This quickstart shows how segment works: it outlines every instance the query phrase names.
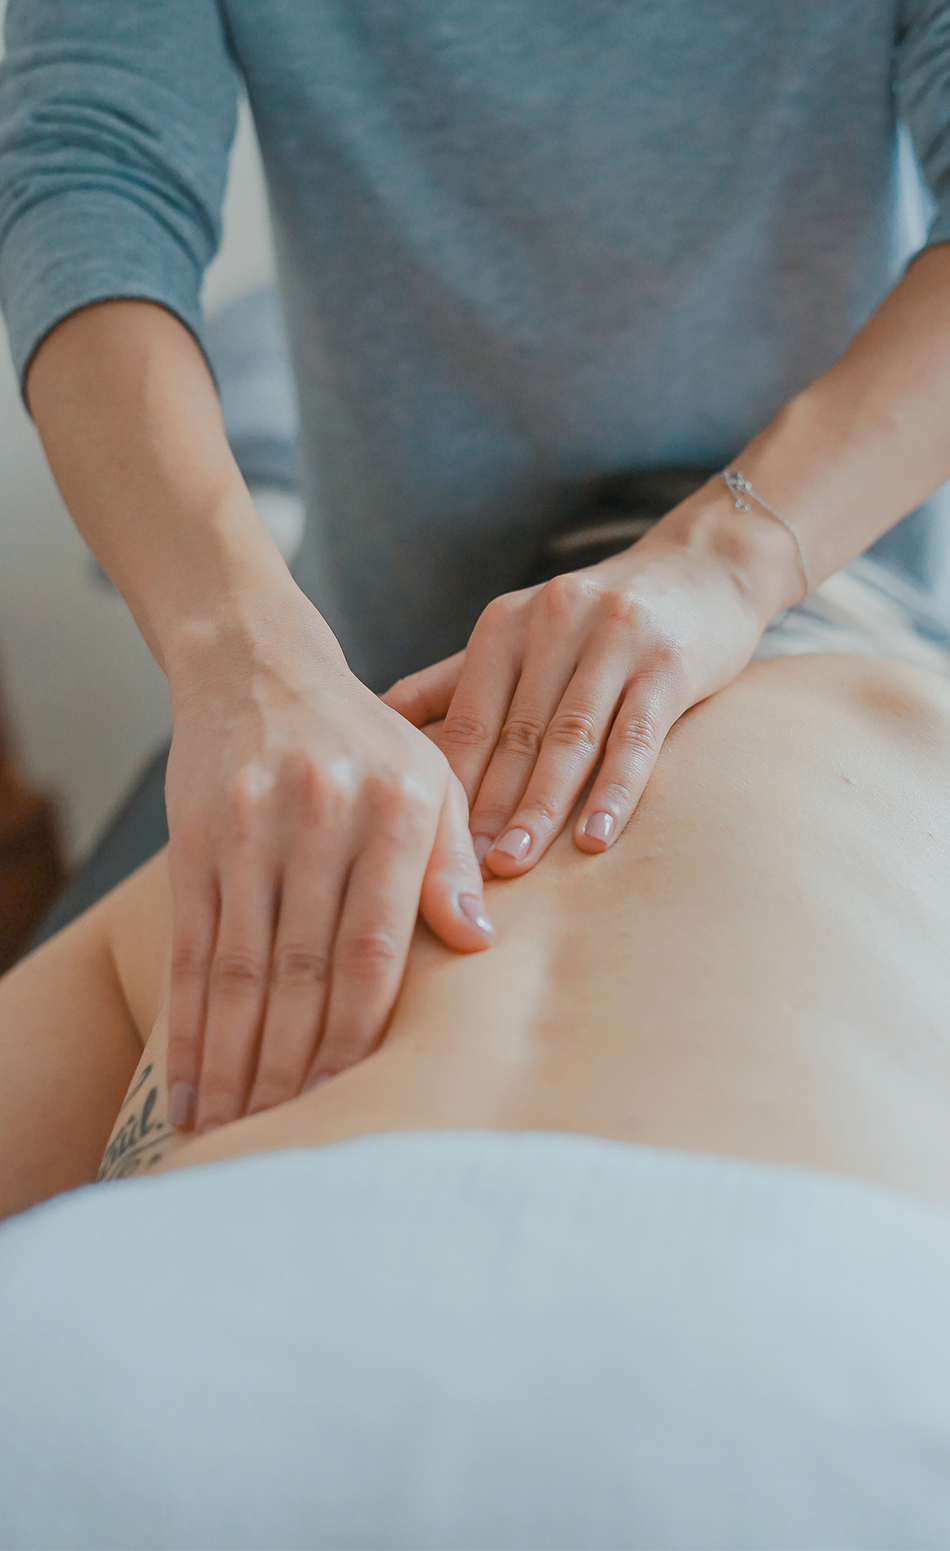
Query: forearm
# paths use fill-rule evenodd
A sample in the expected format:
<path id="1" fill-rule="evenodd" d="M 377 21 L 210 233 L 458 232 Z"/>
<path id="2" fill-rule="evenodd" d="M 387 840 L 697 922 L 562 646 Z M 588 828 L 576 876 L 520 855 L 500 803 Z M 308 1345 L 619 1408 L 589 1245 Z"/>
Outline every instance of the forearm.
<path id="1" fill-rule="evenodd" d="M 799 395 L 742 453 L 738 462 L 800 534 L 815 582 L 819 582 L 859 553 L 950 478 L 950 245 L 927 250 L 913 263 L 836 364 Z"/>
<path id="2" fill-rule="evenodd" d="M 188 659 L 195 633 L 256 633 L 270 609 L 279 612 L 293 588 L 286 566 L 258 515 L 229 448 L 210 371 L 192 335 L 166 309 L 141 301 L 117 301 L 86 308 L 63 321 L 40 346 L 26 383 L 29 402 L 59 487 L 78 527 L 126 599 L 153 653 L 167 671 L 176 658 Z"/>
<path id="3" fill-rule="evenodd" d="M 731 462 L 798 531 L 814 586 L 852 559 L 950 478 L 950 248 L 950 244 L 926 251 L 911 266 L 835 365 L 795 397 Z M 715 549 L 735 571 L 759 609 L 763 622 L 801 597 L 804 585 L 795 544 L 776 521 L 753 504 L 750 513 L 736 513 L 730 492 L 718 481 L 675 509 L 664 525 Z"/>

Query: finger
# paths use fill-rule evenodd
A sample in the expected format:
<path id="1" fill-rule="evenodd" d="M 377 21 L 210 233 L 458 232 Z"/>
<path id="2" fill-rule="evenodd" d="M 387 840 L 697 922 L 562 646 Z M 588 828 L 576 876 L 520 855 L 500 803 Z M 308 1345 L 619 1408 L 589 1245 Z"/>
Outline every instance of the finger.
<path id="1" fill-rule="evenodd" d="M 198 1092 L 195 1129 L 198 1133 L 235 1120 L 243 1111 L 254 1068 L 267 991 L 276 902 L 274 890 L 266 884 L 246 853 L 223 880 L 220 922 L 210 970 L 206 1020 Z"/>
<path id="2" fill-rule="evenodd" d="M 218 925 L 219 895 L 210 862 L 197 847 L 189 846 L 187 831 L 178 830 L 168 850 L 173 909 L 168 1025 L 167 1074 L 170 1125 L 186 1131 L 194 1126 L 209 976 Z"/>
<path id="3" fill-rule="evenodd" d="M 445 716 L 461 675 L 466 653 L 462 651 L 398 681 L 380 698 L 389 706 L 418 728 Z"/>
<path id="4" fill-rule="evenodd" d="M 379 1042 L 397 996 L 418 911 L 423 876 L 434 836 L 428 833 L 425 844 L 407 846 L 397 834 L 378 833 L 373 843 L 356 859 L 349 878 L 332 955 L 330 994 L 323 1036 L 304 1086 L 309 1087 L 346 1069 L 370 1053 Z"/>
<path id="5" fill-rule="evenodd" d="M 533 867 L 565 827 L 579 795 L 601 756 L 615 712 L 624 692 L 624 665 L 606 654 L 584 665 L 573 677 L 546 728 L 534 769 L 511 814 L 493 815 L 498 839 L 485 856 L 486 866 L 499 876 L 515 876 Z M 492 798 L 487 779 L 484 789 L 486 807 Z M 480 791 L 476 807 L 480 809 L 484 797 Z M 479 813 L 472 823 L 482 821 Z"/>
<path id="6" fill-rule="evenodd" d="M 495 600 L 484 610 L 468 645 L 463 669 L 439 734 L 439 746 L 462 785 L 471 806 L 491 760 L 522 671 L 524 639 L 523 601 L 520 594 L 512 594 Z"/>
<path id="7" fill-rule="evenodd" d="M 576 652 L 571 639 L 556 641 L 542 637 L 536 650 L 528 652 L 525 666 L 497 741 L 497 745 L 472 805 L 470 828 L 477 837 L 487 836 L 496 844 L 510 830 L 510 820 L 520 804 L 534 772 L 550 726 L 575 676 Z M 563 718 L 558 733 L 559 740 L 571 738 L 571 750 L 597 748 L 601 729 L 586 712 Z M 528 852 L 523 840 L 515 854 L 520 862 Z M 490 846 L 482 859 L 495 855 L 495 846 Z"/>
<path id="8" fill-rule="evenodd" d="M 661 746 L 673 724 L 687 707 L 666 678 L 650 675 L 635 681 L 625 697 L 607 741 L 602 764 L 575 828 L 574 839 L 579 848 L 590 853 L 603 851 L 616 841 L 631 818 L 655 765 Z"/>
<path id="9" fill-rule="evenodd" d="M 329 856 L 325 836 L 313 837 L 309 844 L 298 845 L 284 884 L 271 961 L 267 1009 L 246 1113 L 263 1111 L 298 1095 L 316 1052 L 328 998 L 333 942 L 337 925 L 338 905 L 346 886 L 347 868 L 343 851 Z"/>
<path id="10" fill-rule="evenodd" d="M 451 775 L 435 841 L 423 882 L 420 905 L 422 916 L 431 929 L 450 947 L 463 952 L 481 951 L 496 941 L 496 932 L 485 905 L 481 872 L 474 850 L 468 823 L 468 806 L 464 791 L 456 777 Z"/>

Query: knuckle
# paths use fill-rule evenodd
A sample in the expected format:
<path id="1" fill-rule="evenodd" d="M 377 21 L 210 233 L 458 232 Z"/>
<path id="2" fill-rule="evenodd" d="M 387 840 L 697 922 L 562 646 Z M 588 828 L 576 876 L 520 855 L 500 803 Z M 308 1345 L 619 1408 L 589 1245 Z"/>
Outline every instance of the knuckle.
<path id="1" fill-rule="evenodd" d="M 506 753 L 537 758 L 547 725 L 539 718 L 520 716 L 510 718 L 505 722 L 498 739 L 498 748 Z"/>
<path id="2" fill-rule="evenodd" d="M 286 773 L 288 794 L 305 816 L 315 819 L 322 817 L 331 806 L 341 803 L 345 794 L 341 789 L 342 784 L 329 773 L 324 771 L 308 754 L 300 754 L 289 763 Z"/>
<path id="3" fill-rule="evenodd" d="M 374 818 L 384 823 L 395 821 L 400 815 L 402 809 L 401 792 L 398 778 L 394 772 L 386 771 L 375 771 L 369 773 L 364 784 L 364 797 Z"/>
<path id="4" fill-rule="evenodd" d="M 285 759 L 281 772 L 281 804 L 290 806 L 295 815 L 307 826 L 332 827 L 343 822 L 354 801 L 361 777 L 361 762 L 354 757 L 339 758 L 322 765 L 309 751 L 301 751 Z"/>
<path id="5" fill-rule="evenodd" d="M 425 696 L 416 674 L 411 674 L 395 681 L 382 697 L 385 703 L 394 708 L 398 708 L 402 714 L 411 713 L 425 708 Z"/>
<path id="6" fill-rule="evenodd" d="M 209 832 L 208 815 L 205 810 L 192 807 L 185 809 L 175 803 L 173 795 L 166 791 L 166 802 L 174 820 L 169 841 L 169 861 L 173 868 L 190 874 L 196 858 L 201 857 L 207 848 Z"/>
<path id="7" fill-rule="evenodd" d="M 387 765 L 367 772 L 364 782 L 364 790 L 373 804 L 382 809 L 391 808 L 395 810 L 401 806 L 406 798 L 411 796 L 413 789 L 413 782 L 401 771 Z"/>
<path id="8" fill-rule="evenodd" d="M 624 756 L 639 759 L 650 757 L 655 753 L 659 742 L 658 731 L 655 719 L 651 713 L 645 710 L 627 719 L 615 729 L 614 740 L 616 746 Z"/>
<path id="9" fill-rule="evenodd" d="M 621 816 L 634 806 L 635 794 L 633 785 L 620 777 L 614 777 L 602 785 L 598 784 L 596 792 L 596 806 L 603 808 L 617 816 Z"/>
<path id="10" fill-rule="evenodd" d="M 431 773 L 427 772 L 424 776 L 414 770 L 398 771 L 393 783 L 400 807 L 410 819 L 425 820 L 428 816 L 434 800 L 434 789 Z"/>
<path id="11" fill-rule="evenodd" d="M 421 727 L 433 719 L 430 698 L 423 686 L 415 686 L 407 683 L 400 687 L 398 696 L 393 705 L 403 717 L 414 725 Z"/>
<path id="12" fill-rule="evenodd" d="M 197 980 L 203 980 L 208 973 L 210 958 L 209 953 L 195 941 L 184 940 L 174 943 L 171 956 L 171 980 L 173 985 L 187 985 Z"/>
<path id="13" fill-rule="evenodd" d="M 538 594 L 538 601 L 546 610 L 557 618 L 572 614 L 577 610 L 600 598 L 604 587 L 592 576 L 579 572 L 566 572 L 551 579 Z"/>
<path id="14" fill-rule="evenodd" d="M 495 597 L 486 605 L 481 614 L 476 628 L 505 626 L 520 613 L 522 605 L 522 596 L 517 593 L 507 593 Z"/>
<path id="15" fill-rule="evenodd" d="M 685 685 L 689 675 L 689 664 L 686 652 L 678 642 L 667 639 L 657 642 L 654 652 L 654 669 L 656 676 L 669 686 L 675 688 Z"/>
<path id="16" fill-rule="evenodd" d="M 512 816 L 512 806 L 502 807 L 487 805 L 474 811 L 471 820 L 473 833 L 498 838 L 507 826 L 507 822 Z"/>
<path id="17" fill-rule="evenodd" d="M 168 1036 L 166 1058 L 169 1072 L 192 1079 L 197 1056 L 198 1038 L 198 1028 L 193 1030 L 170 1032 Z"/>
<path id="18" fill-rule="evenodd" d="M 219 1118 L 220 1123 L 226 1122 L 240 1105 L 243 1098 L 243 1085 L 236 1075 L 225 1069 L 216 1068 L 209 1072 L 201 1071 L 199 1103 L 200 1109 L 199 1120 L 203 1123 L 206 1119 Z"/>
<path id="19" fill-rule="evenodd" d="M 273 779 L 253 766 L 245 766 L 233 777 L 225 789 L 224 808 L 233 833 L 238 840 L 248 839 L 255 831 Z"/>
<path id="20" fill-rule="evenodd" d="M 277 988 L 290 990 L 310 990 L 324 985 L 329 978 L 330 962 L 328 957 L 303 944 L 287 943 L 278 947 L 275 951 L 272 967 L 272 979 Z"/>
<path id="21" fill-rule="evenodd" d="M 440 860 L 439 872 L 445 877 L 459 878 L 463 879 L 474 878 L 478 873 L 478 868 L 471 851 L 466 851 L 460 848 L 454 848 L 447 851 Z"/>
<path id="22" fill-rule="evenodd" d="M 647 674 L 654 679 L 661 679 L 668 670 L 681 668 L 686 662 L 686 652 L 680 640 L 669 632 L 653 625 L 644 641 L 643 658 Z"/>
<path id="23" fill-rule="evenodd" d="M 432 799 L 428 788 L 415 772 L 389 771 L 376 774 L 367 781 L 367 795 L 370 811 L 375 819 L 403 843 L 413 840 L 429 825 L 432 809 Z"/>
<path id="24" fill-rule="evenodd" d="M 643 608 L 639 598 L 627 591 L 614 589 L 605 596 L 605 615 L 608 626 L 618 627 L 626 632 L 634 625 L 643 623 Z"/>
<path id="25" fill-rule="evenodd" d="M 266 970 L 260 956 L 249 950 L 232 949 L 216 954 L 211 966 L 210 983 L 213 994 L 229 998 L 236 998 L 258 993 L 263 989 L 266 977 Z"/>
<path id="26" fill-rule="evenodd" d="M 271 1108 L 295 1095 L 299 1087 L 299 1083 L 286 1068 L 272 1061 L 265 1061 L 259 1066 L 248 1106 L 248 1113 Z"/>
<path id="27" fill-rule="evenodd" d="M 594 716 L 588 713 L 574 711 L 559 713 L 553 718 L 547 732 L 547 741 L 559 746 L 585 754 L 595 754 L 600 746 L 600 730 Z"/>
<path id="28" fill-rule="evenodd" d="M 399 946 L 394 934 L 383 927 L 354 933 L 346 937 L 340 944 L 338 955 L 343 967 L 365 977 L 388 975 L 398 963 L 400 956 Z"/>
<path id="29" fill-rule="evenodd" d="M 379 1042 L 380 1033 L 352 1022 L 325 1040 L 320 1050 L 315 1067 L 322 1078 L 334 1077 L 355 1064 L 371 1053 Z"/>
<path id="30" fill-rule="evenodd" d="M 440 744 L 460 748 L 479 747 L 493 741 L 493 730 L 485 720 L 467 712 L 451 710 L 445 720 L 440 736 Z"/>
<path id="31" fill-rule="evenodd" d="M 543 832 L 560 821 L 562 814 L 560 806 L 551 798 L 538 796 L 522 804 L 518 814 L 513 817 L 513 822 L 518 823 L 523 818 L 534 833 Z"/>

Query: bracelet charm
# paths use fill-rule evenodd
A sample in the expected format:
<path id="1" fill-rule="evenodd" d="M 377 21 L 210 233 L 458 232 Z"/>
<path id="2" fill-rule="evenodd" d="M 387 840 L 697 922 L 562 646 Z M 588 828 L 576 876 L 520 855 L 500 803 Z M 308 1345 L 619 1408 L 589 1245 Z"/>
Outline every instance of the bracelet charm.
<path id="1" fill-rule="evenodd" d="M 720 476 L 734 498 L 735 511 L 746 512 L 752 510 L 751 501 L 763 509 L 783 526 L 795 543 L 801 570 L 805 585 L 805 597 L 811 590 L 811 579 L 802 543 L 796 531 L 788 521 L 763 498 L 755 490 L 751 482 L 740 471 L 727 468 L 721 471 Z"/>

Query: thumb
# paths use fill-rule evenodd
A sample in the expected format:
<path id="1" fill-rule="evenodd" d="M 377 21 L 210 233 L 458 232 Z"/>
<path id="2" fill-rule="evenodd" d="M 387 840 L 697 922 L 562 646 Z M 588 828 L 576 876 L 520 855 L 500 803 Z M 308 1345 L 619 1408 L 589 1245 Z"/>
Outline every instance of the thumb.
<path id="1" fill-rule="evenodd" d="M 384 703 L 398 712 L 415 726 L 420 728 L 445 716 L 459 681 L 465 657 L 464 650 L 396 682 L 381 698 Z"/>
<path id="2" fill-rule="evenodd" d="M 464 789 L 451 771 L 433 848 L 421 890 L 420 911 L 429 928 L 449 946 L 460 952 L 478 951 L 493 945 L 496 939 L 495 929 L 485 908 L 481 871 L 475 855 L 468 825 L 468 805 Z"/>

